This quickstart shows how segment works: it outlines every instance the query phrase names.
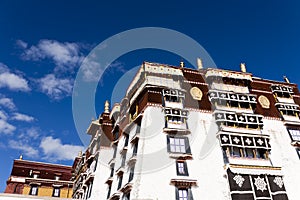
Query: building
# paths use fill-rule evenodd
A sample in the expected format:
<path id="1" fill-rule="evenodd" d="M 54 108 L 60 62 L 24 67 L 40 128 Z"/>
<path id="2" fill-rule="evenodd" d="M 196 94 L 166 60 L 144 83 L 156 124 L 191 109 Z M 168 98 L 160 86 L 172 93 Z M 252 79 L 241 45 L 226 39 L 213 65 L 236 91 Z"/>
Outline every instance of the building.
<path id="1" fill-rule="evenodd" d="M 184 62 L 177 66 L 171 66 L 163 64 L 144 62 L 135 76 L 128 88 L 125 96 L 119 104 L 115 104 L 110 112 L 108 101 L 105 105 L 105 110 L 97 120 L 93 120 L 87 131 L 91 136 L 91 142 L 85 154 L 75 159 L 74 165 L 75 171 L 75 181 L 73 191 L 73 198 L 80 199 L 92 199 L 127 200 L 131 199 L 174 200 L 210 199 L 223 200 L 298 200 L 300 195 L 300 175 L 297 171 L 300 167 L 300 122 L 299 115 L 300 95 L 296 84 L 290 83 L 287 78 L 282 82 L 258 78 L 247 72 L 245 65 L 241 63 L 241 71 L 231 71 L 219 69 L 203 68 L 200 61 L 197 69 L 184 68 Z"/>
<path id="2" fill-rule="evenodd" d="M 23 195 L 28 195 L 38 197 L 47 197 L 68 198 L 72 197 L 72 193 L 73 183 L 71 180 L 72 176 L 72 167 L 63 165 L 31 161 L 23 160 L 21 156 L 20 159 L 14 160 L 12 169 L 11 174 L 8 179 L 6 188 L 4 193 L 14 194 L 16 195 L 8 195 L 5 197 L 12 197 L 17 196 L 19 200 L 21 198 L 19 195 L 23 196 L 22 198 L 27 198 Z"/>

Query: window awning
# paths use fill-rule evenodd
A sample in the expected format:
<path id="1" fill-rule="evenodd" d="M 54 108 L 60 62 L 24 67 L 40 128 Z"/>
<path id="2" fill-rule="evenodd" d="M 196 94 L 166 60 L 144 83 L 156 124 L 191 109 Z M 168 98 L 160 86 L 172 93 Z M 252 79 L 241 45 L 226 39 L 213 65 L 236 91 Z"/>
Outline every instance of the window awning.
<path id="1" fill-rule="evenodd" d="M 294 92 L 293 93 L 293 88 L 288 86 L 274 85 L 272 85 L 271 88 L 272 92 L 280 92 L 293 94 Z"/>
<path id="2" fill-rule="evenodd" d="M 239 174 L 259 175 L 264 174 L 271 175 L 275 175 L 282 176 L 283 174 L 281 170 L 281 167 L 274 167 L 264 166 L 266 167 L 259 166 L 255 166 L 237 165 L 229 165 L 229 169 L 234 173 Z"/>
<path id="3" fill-rule="evenodd" d="M 209 93 L 209 96 L 210 100 L 215 100 L 219 99 L 228 101 L 232 101 L 243 102 L 256 104 L 257 98 L 257 96 L 253 94 L 240 94 L 229 92 L 219 91 L 215 90 L 211 90 Z"/>

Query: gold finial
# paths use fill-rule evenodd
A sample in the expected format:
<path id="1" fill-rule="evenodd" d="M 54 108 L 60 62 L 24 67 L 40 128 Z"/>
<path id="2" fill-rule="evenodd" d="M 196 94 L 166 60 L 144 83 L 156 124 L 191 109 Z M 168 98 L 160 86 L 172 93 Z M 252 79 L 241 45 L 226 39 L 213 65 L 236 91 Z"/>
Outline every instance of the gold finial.
<path id="1" fill-rule="evenodd" d="M 283 78 L 286 83 L 290 83 L 289 79 L 285 76 L 283 76 Z"/>
<path id="2" fill-rule="evenodd" d="M 246 72 L 246 64 L 245 63 L 241 63 L 240 66 L 242 72 Z"/>
<path id="3" fill-rule="evenodd" d="M 82 155 L 82 151 L 80 150 L 78 154 L 78 157 L 81 157 Z"/>
<path id="4" fill-rule="evenodd" d="M 198 70 L 203 69 L 203 64 L 201 59 L 199 58 L 197 58 L 197 64 Z"/>
<path id="5" fill-rule="evenodd" d="M 23 158 L 22 153 L 19 158 L 19 160 L 23 160 Z"/>
<path id="6" fill-rule="evenodd" d="M 105 102 L 105 107 L 104 111 L 105 113 L 109 113 L 110 112 L 109 109 L 109 105 L 110 107 L 109 102 L 107 99 Z"/>
<path id="7" fill-rule="evenodd" d="M 185 65 L 183 60 L 181 61 L 180 62 L 180 66 L 182 69 Z"/>

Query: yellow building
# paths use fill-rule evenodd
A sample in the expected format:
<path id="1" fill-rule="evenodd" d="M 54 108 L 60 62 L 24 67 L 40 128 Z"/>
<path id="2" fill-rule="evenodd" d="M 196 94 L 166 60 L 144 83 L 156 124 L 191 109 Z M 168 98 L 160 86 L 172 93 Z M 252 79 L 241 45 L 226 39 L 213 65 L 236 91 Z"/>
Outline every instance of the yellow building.
<path id="1" fill-rule="evenodd" d="M 72 173 L 72 167 L 63 165 L 53 164 L 40 162 L 30 161 L 19 159 L 14 161 L 10 177 L 8 178 L 5 193 L 18 194 L 37 196 L 55 197 L 64 198 L 68 198 L 72 197 L 72 192 L 73 182 L 71 181 Z"/>

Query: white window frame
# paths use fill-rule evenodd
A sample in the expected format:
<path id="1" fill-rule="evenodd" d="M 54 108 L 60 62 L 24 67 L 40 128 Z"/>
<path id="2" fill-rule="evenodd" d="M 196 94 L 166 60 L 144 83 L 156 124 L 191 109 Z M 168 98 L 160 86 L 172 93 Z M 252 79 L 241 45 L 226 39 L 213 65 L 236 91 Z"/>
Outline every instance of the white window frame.
<path id="1" fill-rule="evenodd" d="M 178 189 L 178 196 L 179 200 L 188 200 L 189 196 L 188 198 L 188 190 L 186 189 Z"/>
<path id="2" fill-rule="evenodd" d="M 38 192 L 38 186 L 37 185 L 33 185 L 32 187 L 31 185 L 30 195 L 32 195 L 37 196 Z"/>
<path id="3" fill-rule="evenodd" d="M 300 129 L 295 129 L 292 128 L 288 129 L 288 131 L 293 142 L 294 141 L 300 141 Z"/>
<path id="4" fill-rule="evenodd" d="M 170 151 L 176 153 L 186 153 L 186 147 L 185 140 L 187 139 L 183 138 L 170 137 L 169 140 L 170 138 Z"/>
<path id="5" fill-rule="evenodd" d="M 58 187 L 54 187 L 53 190 L 53 197 L 59 197 L 60 195 L 60 188 Z"/>

